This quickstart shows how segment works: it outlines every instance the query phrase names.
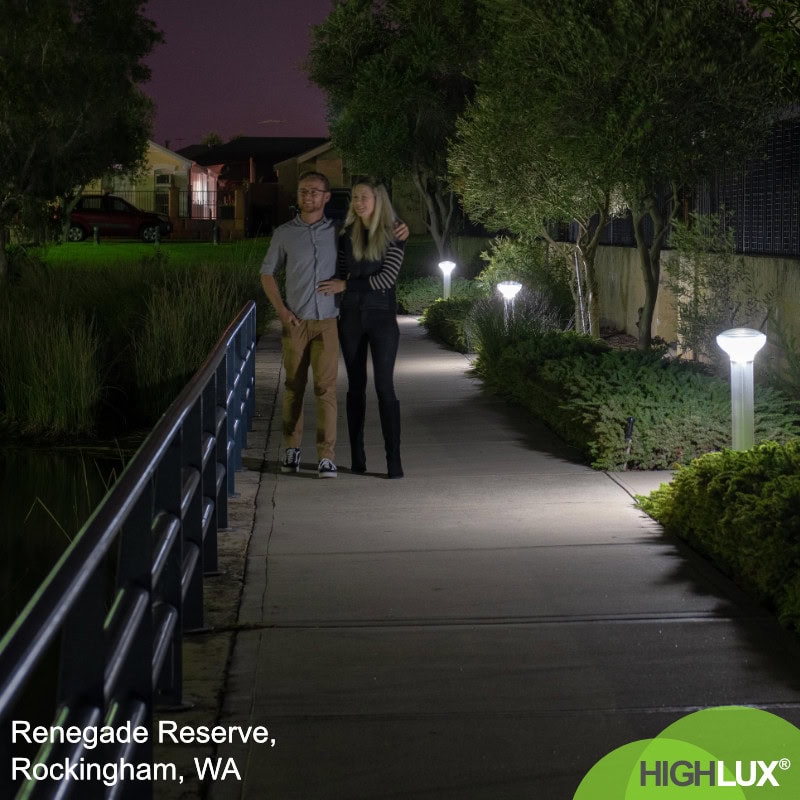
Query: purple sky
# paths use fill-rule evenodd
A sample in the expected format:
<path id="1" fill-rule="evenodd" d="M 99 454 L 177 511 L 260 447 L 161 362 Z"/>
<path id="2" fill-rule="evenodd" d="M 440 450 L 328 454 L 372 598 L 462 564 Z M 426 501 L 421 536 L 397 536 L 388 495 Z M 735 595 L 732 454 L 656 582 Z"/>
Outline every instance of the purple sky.
<path id="1" fill-rule="evenodd" d="M 324 93 L 310 83 L 300 67 L 310 46 L 310 26 L 322 22 L 331 10 L 333 0 L 148 0 L 144 13 L 164 32 L 165 42 L 155 48 L 147 60 L 153 74 L 145 89 L 157 104 L 153 140 L 174 150 L 196 143 L 209 132 L 216 132 L 226 141 L 235 135 L 260 136 L 327 136 Z"/>

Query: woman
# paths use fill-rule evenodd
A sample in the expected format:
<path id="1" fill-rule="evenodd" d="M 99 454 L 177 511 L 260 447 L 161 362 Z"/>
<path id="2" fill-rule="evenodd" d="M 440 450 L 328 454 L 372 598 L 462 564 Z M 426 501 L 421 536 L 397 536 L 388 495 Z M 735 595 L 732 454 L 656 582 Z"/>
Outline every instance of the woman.
<path id="1" fill-rule="evenodd" d="M 340 344 L 348 376 L 346 409 L 351 451 L 351 470 L 355 473 L 367 472 L 363 437 L 366 406 L 367 350 L 371 353 L 374 380 L 386 453 L 388 478 L 403 478 L 400 454 L 400 411 L 394 387 L 393 375 L 399 340 L 395 285 L 402 262 L 407 227 L 396 220 L 385 186 L 366 179 L 353 186 L 351 202 L 339 242 L 336 278 L 321 282 L 318 290 L 326 294 L 343 292 L 338 323 Z"/>

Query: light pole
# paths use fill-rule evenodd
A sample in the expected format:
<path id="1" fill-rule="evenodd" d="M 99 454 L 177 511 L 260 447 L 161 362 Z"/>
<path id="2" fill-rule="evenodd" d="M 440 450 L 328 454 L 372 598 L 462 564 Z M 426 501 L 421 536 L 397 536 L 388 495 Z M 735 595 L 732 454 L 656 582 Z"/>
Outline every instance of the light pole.
<path id="1" fill-rule="evenodd" d="M 733 328 L 723 332 L 716 337 L 718 345 L 729 355 L 731 365 L 732 446 L 734 450 L 747 450 L 754 446 L 754 406 L 753 365 L 755 356 L 766 342 L 766 336 L 762 332 L 747 328 Z"/>
<path id="2" fill-rule="evenodd" d="M 447 300 L 450 296 L 451 279 L 450 276 L 456 265 L 453 261 L 443 261 L 438 264 L 443 274 L 443 298 Z"/>
<path id="3" fill-rule="evenodd" d="M 508 326 L 509 317 L 511 312 L 513 312 L 513 304 L 516 296 L 522 287 L 521 283 L 514 281 L 502 281 L 497 284 L 497 288 L 504 300 L 504 319 L 506 327 Z"/>

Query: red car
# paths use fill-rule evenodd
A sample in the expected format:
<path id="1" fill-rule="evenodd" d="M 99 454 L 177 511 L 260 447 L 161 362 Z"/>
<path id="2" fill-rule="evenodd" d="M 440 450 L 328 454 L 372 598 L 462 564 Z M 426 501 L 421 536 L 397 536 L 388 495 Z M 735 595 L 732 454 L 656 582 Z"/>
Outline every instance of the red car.
<path id="1" fill-rule="evenodd" d="M 122 198 L 112 195 L 98 195 L 82 195 L 70 216 L 70 223 L 67 233 L 67 241 L 78 242 L 93 234 L 94 228 L 98 227 L 100 236 L 119 236 L 131 238 L 141 238 L 146 241 L 151 242 L 155 240 L 159 231 L 161 237 L 169 235 L 172 230 L 171 222 L 166 215 L 139 210 Z"/>

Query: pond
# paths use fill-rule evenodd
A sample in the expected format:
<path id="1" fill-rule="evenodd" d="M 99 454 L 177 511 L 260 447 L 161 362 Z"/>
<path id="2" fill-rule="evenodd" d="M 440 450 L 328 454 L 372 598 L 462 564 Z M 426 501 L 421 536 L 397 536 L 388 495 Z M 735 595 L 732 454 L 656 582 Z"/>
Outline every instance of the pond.
<path id="1" fill-rule="evenodd" d="M 0 636 L 5 634 L 123 469 L 121 458 L 91 456 L 84 453 L 16 449 L 0 451 Z M 58 640 L 46 652 L 39 664 L 28 677 L 25 688 L 15 701 L 14 718 L 29 720 L 33 724 L 49 724 L 53 717 L 58 679 Z M 34 753 L 21 749 L 17 755 L 31 757 Z"/>
<path id="2" fill-rule="evenodd" d="M 0 631 L 4 633 L 18 615 L 122 470 L 121 458 L 91 455 L 86 452 L 20 449 L 0 450 Z"/>

